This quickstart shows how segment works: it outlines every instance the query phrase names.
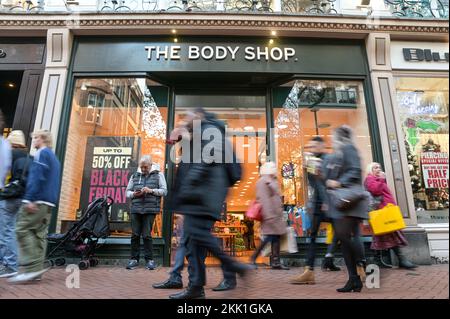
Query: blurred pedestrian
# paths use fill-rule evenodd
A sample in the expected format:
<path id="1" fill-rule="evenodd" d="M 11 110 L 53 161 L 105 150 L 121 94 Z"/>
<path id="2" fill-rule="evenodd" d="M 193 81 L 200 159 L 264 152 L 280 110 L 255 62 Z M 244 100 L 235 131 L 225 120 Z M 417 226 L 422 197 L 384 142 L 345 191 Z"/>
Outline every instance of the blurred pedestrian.
<path id="1" fill-rule="evenodd" d="M 316 136 L 311 139 L 306 148 L 310 155 L 310 156 L 307 162 L 307 176 L 309 185 L 314 192 L 308 201 L 308 209 L 312 215 L 312 226 L 310 234 L 310 242 L 308 250 L 307 265 L 305 268 L 304 273 L 292 280 L 291 283 L 296 284 L 315 284 L 314 268 L 316 251 L 316 239 L 319 232 L 321 223 L 331 221 L 326 215 L 326 211 L 328 210 L 326 189 L 325 182 L 322 176 L 322 167 L 327 165 L 327 157 L 325 151 L 325 142 L 321 136 Z M 332 257 L 325 257 L 325 261 L 322 267 L 326 270 L 338 271 L 341 269 L 334 265 Z"/>
<path id="2" fill-rule="evenodd" d="M 47 244 L 47 236 L 49 224 L 52 216 L 52 210 L 56 205 L 60 189 L 61 169 L 59 161 L 52 150 L 52 136 L 50 132 L 46 130 L 40 130 L 32 133 L 32 142 L 37 151 L 31 164 L 29 170 L 23 203 L 19 211 L 16 228 L 16 233 L 19 246 L 19 274 L 9 279 L 10 283 L 24 283 L 37 279 L 50 268 L 44 268 L 44 266 Z"/>
<path id="3" fill-rule="evenodd" d="M 9 142 L 3 136 L 4 125 L 5 125 L 3 113 L 0 110 L 0 191 L 5 185 L 6 178 L 11 168 L 12 156 L 11 150 L 11 146 Z"/>
<path id="4" fill-rule="evenodd" d="M 262 211 L 261 232 L 264 238 L 257 249 L 255 251 L 250 260 L 252 265 L 256 267 L 256 260 L 258 256 L 267 244 L 271 243 L 271 265 L 272 269 L 278 269 L 287 270 L 289 268 L 281 264 L 280 256 L 281 240 L 281 236 L 286 233 L 287 224 L 284 219 L 283 212 L 283 205 L 280 190 L 277 179 L 277 168 L 275 163 L 271 162 L 265 162 L 260 169 L 260 177 L 256 185 L 256 200 L 262 205 Z"/>
<path id="5" fill-rule="evenodd" d="M 214 114 L 207 112 L 200 107 L 188 115 L 186 121 L 191 138 L 189 142 L 190 151 L 188 156 L 183 152 L 184 158 L 177 169 L 175 183 L 168 205 L 170 210 L 184 215 L 184 235 L 188 261 L 189 283 L 185 291 L 170 296 L 171 299 L 192 299 L 205 297 L 204 288 L 206 281 L 205 259 L 208 251 L 220 260 L 226 274 L 238 273 L 244 276 L 249 267 L 239 263 L 222 251 L 216 238 L 212 235 L 211 231 L 215 222 L 220 219 L 221 210 L 229 188 L 240 178 L 240 165 L 236 163 L 225 163 L 227 142 L 226 141 L 225 124 L 217 119 Z M 212 141 L 209 133 L 213 134 Z M 209 140 L 204 138 L 209 136 Z"/>
<path id="6" fill-rule="evenodd" d="M 32 161 L 32 157 L 28 155 L 28 151 L 26 145 L 25 137 L 22 131 L 18 130 L 14 130 L 9 135 L 7 139 L 10 143 L 12 147 L 12 162 L 11 177 L 8 184 L 5 188 L 4 192 L 0 192 L 0 261 L 1 265 L 0 274 L 0 278 L 7 278 L 16 275 L 18 270 L 17 259 L 16 221 L 18 212 L 25 192 L 26 182 L 28 171 Z"/>
<path id="7" fill-rule="evenodd" d="M 333 154 L 324 168 L 324 175 L 328 192 L 328 215 L 333 219 L 332 223 L 336 239 L 340 241 L 345 262 L 349 276 L 349 279 L 344 287 L 337 289 L 338 292 L 360 292 L 362 288 L 361 276 L 365 276 L 364 267 L 364 249 L 360 237 L 360 227 L 363 220 L 368 218 L 367 209 L 368 201 L 364 198 L 365 194 L 362 184 L 361 160 L 353 141 L 353 133 L 350 127 L 346 126 L 340 126 L 333 133 Z M 339 189 L 352 190 L 357 198 L 352 202 L 353 206 L 345 208 L 338 206 L 338 202 L 347 198 L 339 198 Z"/>
<path id="8" fill-rule="evenodd" d="M 380 209 L 389 204 L 397 205 L 396 204 L 395 200 L 386 182 L 386 176 L 382 169 L 380 164 L 373 162 L 367 166 L 367 176 L 364 183 L 366 189 L 370 192 L 373 197 L 381 197 L 380 203 L 377 209 Z M 402 231 L 401 230 L 382 235 L 374 235 L 372 240 L 371 249 L 378 251 L 380 257 L 383 250 L 392 250 L 398 258 L 400 268 L 411 269 L 418 267 L 408 260 L 401 250 L 401 247 L 406 247 L 408 243 Z M 380 260 L 379 264 L 383 267 L 384 263 Z"/>
<path id="9" fill-rule="evenodd" d="M 131 199 L 131 225 L 132 229 L 131 244 L 131 256 L 126 269 L 133 270 L 139 266 L 140 252 L 140 238 L 143 237 L 144 247 L 144 256 L 147 269 L 152 270 L 156 267 L 153 258 L 153 251 L 152 230 L 155 217 L 161 210 L 161 198 L 167 194 L 167 184 L 163 173 L 159 171 L 159 166 L 152 163 L 152 156 L 146 155 L 141 158 L 139 164 L 140 170 L 132 175 L 129 181 L 126 191 L 127 197 Z"/>
<path id="10" fill-rule="evenodd" d="M 243 237 L 246 249 L 251 250 L 255 249 L 254 232 L 254 221 L 244 216 L 243 225 L 244 227 L 245 225 Z"/>

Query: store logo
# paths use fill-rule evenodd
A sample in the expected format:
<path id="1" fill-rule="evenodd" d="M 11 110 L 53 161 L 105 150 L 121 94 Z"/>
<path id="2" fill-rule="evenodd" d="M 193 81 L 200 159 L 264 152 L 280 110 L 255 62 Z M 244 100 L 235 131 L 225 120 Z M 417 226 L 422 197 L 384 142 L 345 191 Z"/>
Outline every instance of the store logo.
<path id="1" fill-rule="evenodd" d="M 0 58 L 5 58 L 7 54 L 6 53 L 3 49 L 0 49 Z"/>
<path id="2" fill-rule="evenodd" d="M 440 52 L 431 52 L 433 51 L 429 49 L 409 48 L 403 48 L 403 55 L 405 60 L 408 61 L 423 61 L 432 62 L 430 61 L 439 62 L 449 62 L 449 53 L 447 52 L 442 55 Z"/>
<path id="3" fill-rule="evenodd" d="M 144 48 L 147 52 L 147 58 L 149 61 L 154 60 L 166 60 L 173 61 L 182 59 L 183 55 L 189 60 L 203 60 L 208 61 L 212 60 L 219 61 L 224 60 L 228 58 L 234 61 L 238 58 L 239 54 L 247 61 L 282 61 L 286 62 L 292 59 L 297 62 L 299 58 L 295 58 L 296 52 L 294 48 L 264 47 L 257 47 L 249 46 L 242 48 L 238 46 L 234 47 L 230 46 L 196 46 L 192 45 L 184 47 L 178 45 L 170 46 L 165 45 L 163 46 L 145 46 Z"/>

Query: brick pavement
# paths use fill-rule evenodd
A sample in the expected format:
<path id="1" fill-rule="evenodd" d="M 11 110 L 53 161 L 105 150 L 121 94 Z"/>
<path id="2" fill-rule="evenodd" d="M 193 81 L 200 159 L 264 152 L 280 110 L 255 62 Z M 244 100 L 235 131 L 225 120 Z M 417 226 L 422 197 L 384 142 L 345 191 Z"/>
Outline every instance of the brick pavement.
<path id="1" fill-rule="evenodd" d="M 449 265 L 442 265 L 422 266 L 414 271 L 397 269 L 381 270 L 381 288 L 377 289 L 370 289 L 364 288 L 362 293 L 340 294 L 334 290 L 345 283 L 346 275 L 345 271 L 335 272 L 323 272 L 319 269 L 316 270 L 316 285 L 301 286 L 288 284 L 289 279 L 301 272 L 303 268 L 292 268 L 288 271 L 260 268 L 252 273 L 247 283 L 240 281 L 236 290 L 227 292 L 214 292 L 209 289 L 221 281 L 221 271 L 219 267 L 207 267 L 207 274 L 208 282 L 206 288 L 207 298 L 231 299 L 338 299 L 435 299 L 449 299 Z M 151 271 L 141 268 L 131 271 L 115 266 L 101 266 L 81 271 L 80 288 L 69 289 L 65 286 L 67 274 L 64 267 L 55 268 L 46 273 L 42 282 L 24 285 L 9 285 L 6 279 L 0 279 L 0 299 L 56 299 L 60 298 L 77 299 L 91 298 L 106 299 L 116 299 L 167 298 L 169 294 L 180 290 L 158 290 L 151 287 L 152 283 L 166 280 L 168 268 L 161 268 Z M 183 277 L 186 283 L 187 276 L 186 271 Z"/>

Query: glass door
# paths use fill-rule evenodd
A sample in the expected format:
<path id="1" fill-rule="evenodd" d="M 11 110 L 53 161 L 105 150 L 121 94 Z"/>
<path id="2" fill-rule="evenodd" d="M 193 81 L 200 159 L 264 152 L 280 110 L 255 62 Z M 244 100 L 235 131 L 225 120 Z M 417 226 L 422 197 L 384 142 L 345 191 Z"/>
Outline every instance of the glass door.
<path id="1" fill-rule="evenodd" d="M 255 241 L 258 237 L 257 228 L 252 222 L 245 219 L 244 214 L 249 204 L 255 197 L 255 184 L 258 178 L 258 169 L 261 162 L 265 162 L 266 150 L 266 95 L 221 94 L 209 95 L 175 94 L 175 126 L 181 121 L 188 111 L 200 106 L 204 107 L 206 111 L 213 113 L 227 125 L 227 138 L 232 142 L 238 158 L 241 163 L 243 171 L 242 179 L 231 188 L 223 206 L 222 220 L 216 223 L 214 229 L 215 235 L 222 240 L 225 250 L 236 257 L 249 255 L 255 246 Z M 179 241 L 177 229 L 178 225 L 176 216 L 174 220 L 173 249 Z"/>

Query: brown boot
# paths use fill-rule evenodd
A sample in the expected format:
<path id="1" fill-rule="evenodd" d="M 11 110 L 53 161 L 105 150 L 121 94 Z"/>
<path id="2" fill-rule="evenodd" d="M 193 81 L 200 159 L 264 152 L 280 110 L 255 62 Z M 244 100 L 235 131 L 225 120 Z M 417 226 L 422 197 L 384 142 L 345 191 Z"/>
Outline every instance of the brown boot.
<path id="1" fill-rule="evenodd" d="M 303 274 L 295 278 L 290 281 L 291 284 L 315 284 L 314 272 L 310 267 L 306 266 Z"/>

